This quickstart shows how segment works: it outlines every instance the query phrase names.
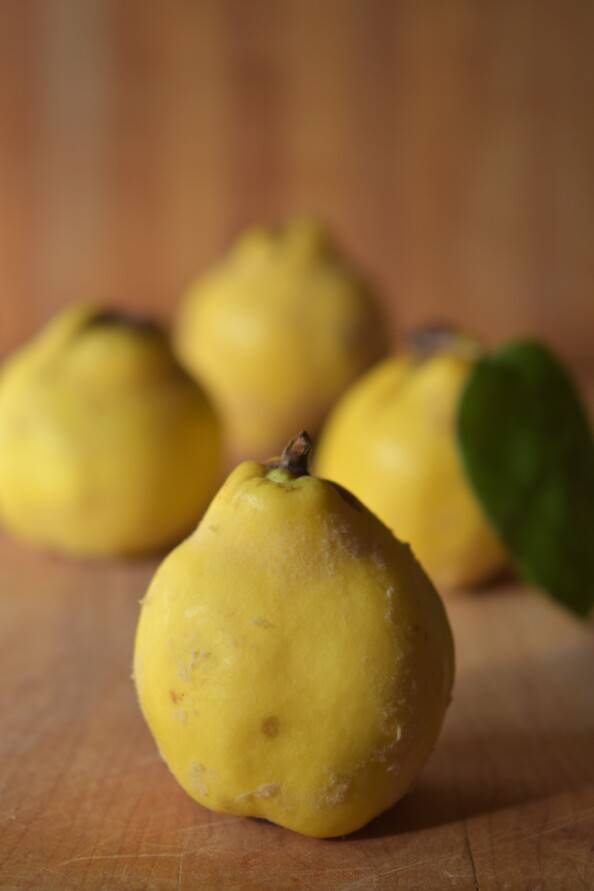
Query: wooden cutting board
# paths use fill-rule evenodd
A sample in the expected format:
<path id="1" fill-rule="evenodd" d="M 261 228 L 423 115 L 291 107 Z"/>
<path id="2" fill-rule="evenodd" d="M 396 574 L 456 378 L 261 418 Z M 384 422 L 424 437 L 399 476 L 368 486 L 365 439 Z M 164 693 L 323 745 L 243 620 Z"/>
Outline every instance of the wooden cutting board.
<path id="1" fill-rule="evenodd" d="M 440 742 L 414 791 L 391 811 L 351 838 L 326 841 L 306 839 L 262 821 L 213 815 L 192 802 L 176 784 L 159 757 L 138 711 L 130 678 L 131 651 L 138 604 L 155 564 L 81 564 L 44 556 L 2 538 L 0 552 L 0 891 L 146 891 L 323 889 L 349 891 L 372 889 L 521 889 L 525 891 L 594 890 L 594 634 L 536 594 L 510 583 L 474 594 L 451 596 L 447 601 L 457 643 L 458 675 L 454 699 Z"/>

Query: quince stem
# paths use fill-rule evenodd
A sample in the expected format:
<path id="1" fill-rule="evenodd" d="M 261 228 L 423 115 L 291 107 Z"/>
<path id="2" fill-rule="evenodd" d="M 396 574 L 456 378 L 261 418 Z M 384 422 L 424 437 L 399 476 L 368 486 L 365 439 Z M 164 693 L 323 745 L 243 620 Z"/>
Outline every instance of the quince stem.
<path id="1" fill-rule="evenodd" d="M 275 463 L 271 466 L 286 469 L 292 476 L 299 477 L 308 475 L 308 458 L 312 448 L 312 439 L 306 431 L 302 431 L 289 441 L 283 452 L 279 461 Z"/>
<path id="2" fill-rule="evenodd" d="M 433 323 L 415 329 L 409 333 L 406 340 L 409 348 L 416 358 L 421 361 L 440 353 L 448 353 L 460 356 L 471 360 L 478 359 L 484 350 L 478 339 L 464 333 L 453 324 L 445 323 Z"/>

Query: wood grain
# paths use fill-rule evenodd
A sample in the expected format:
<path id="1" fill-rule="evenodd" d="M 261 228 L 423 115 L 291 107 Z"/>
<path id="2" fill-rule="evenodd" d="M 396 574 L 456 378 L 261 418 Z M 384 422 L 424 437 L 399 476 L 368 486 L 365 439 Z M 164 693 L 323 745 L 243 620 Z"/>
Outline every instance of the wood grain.
<path id="1" fill-rule="evenodd" d="M 185 282 L 219 255 L 234 233 L 251 221 L 282 219 L 293 211 L 311 210 L 328 220 L 357 261 L 375 281 L 395 332 L 435 317 L 449 317 L 494 339 L 529 331 L 549 338 L 577 366 L 593 366 L 594 194 L 594 4 L 580 0 L 527 0 L 477 3 L 472 0 L 304 0 L 200 0 L 2 0 L 0 30 L 0 327 L 3 348 L 14 345 L 67 300 L 97 298 L 170 316 Z"/>
<path id="2" fill-rule="evenodd" d="M 592 629 L 578 624 L 540 596 L 509 583 L 474 595 L 449 596 L 447 603 L 457 643 L 458 675 L 454 699 L 441 739 L 415 790 L 391 811 L 351 838 L 328 841 L 306 839 L 262 821 L 212 815 L 185 796 L 161 761 L 137 708 L 130 678 L 131 655 L 138 604 L 154 565 L 147 563 L 84 565 L 41 556 L 3 538 L 0 542 L 0 623 L 3 684 L 0 688 L 0 887 L 3 891 L 247 891 L 387 889 L 590 891 L 594 886 L 594 656 Z"/>

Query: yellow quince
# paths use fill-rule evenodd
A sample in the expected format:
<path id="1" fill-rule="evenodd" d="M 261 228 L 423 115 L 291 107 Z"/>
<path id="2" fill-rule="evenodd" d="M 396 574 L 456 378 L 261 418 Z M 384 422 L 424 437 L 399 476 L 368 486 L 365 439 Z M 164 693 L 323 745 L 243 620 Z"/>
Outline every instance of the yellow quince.
<path id="1" fill-rule="evenodd" d="M 212 502 L 197 530 L 165 559 L 154 578 L 143 603 L 136 636 L 134 674 L 140 706 L 165 761 L 185 791 L 208 809 L 230 814 L 262 817 L 308 836 L 337 836 L 352 832 L 395 803 L 408 790 L 434 747 L 450 697 L 454 672 L 453 641 L 441 599 L 408 548 L 344 488 L 307 474 L 308 437 L 303 433 L 289 444 L 281 459 L 265 465 L 248 460 L 234 470 Z"/>
<path id="2" fill-rule="evenodd" d="M 349 488 L 402 539 L 407 541 L 438 586 L 457 587 L 479 583 L 495 573 L 506 561 L 505 551 L 483 512 L 464 473 L 457 441 L 456 420 L 458 403 L 468 375 L 477 356 L 477 345 L 467 337 L 438 327 L 424 329 L 412 338 L 408 349 L 382 362 L 367 373 L 344 395 L 331 414 L 322 433 L 316 455 L 316 472 Z"/>
<path id="3" fill-rule="evenodd" d="M 224 259 L 191 286 L 182 300 L 175 328 L 175 342 L 180 360 L 207 386 L 222 414 L 229 449 L 236 459 L 269 456 L 300 423 L 316 429 L 333 402 L 346 386 L 385 352 L 384 332 L 376 307 L 359 279 L 332 247 L 323 229 L 313 220 L 298 218 L 277 229 L 255 228 L 247 231 Z"/>
<path id="4" fill-rule="evenodd" d="M 175 360 L 164 333 L 156 325 L 94 307 L 77 305 L 62 312 L 39 336 L 9 359 L 0 379 L 0 517 L 11 531 L 40 545 L 78 555 L 129 554 L 153 550 L 175 542 L 194 525 L 216 487 L 220 455 L 219 423 L 204 393 Z"/>

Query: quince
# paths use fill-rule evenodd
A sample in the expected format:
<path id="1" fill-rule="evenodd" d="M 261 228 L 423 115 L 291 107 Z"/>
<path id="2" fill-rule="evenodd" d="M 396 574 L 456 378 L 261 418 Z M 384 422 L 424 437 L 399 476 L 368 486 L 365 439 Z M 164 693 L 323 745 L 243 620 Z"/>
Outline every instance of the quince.
<path id="1" fill-rule="evenodd" d="M 384 352 L 384 330 L 379 321 L 376 308 L 362 284 L 329 243 L 326 234 L 316 222 L 300 218 L 279 229 L 253 228 L 244 233 L 227 257 L 191 286 L 183 299 L 174 330 L 178 356 L 191 373 L 195 373 L 208 388 L 220 409 L 230 450 L 238 460 L 249 456 L 268 457 L 282 442 L 287 440 L 299 422 L 316 429 L 338 394 Z"/>
<path id="2" fill-rule="evenodd" d="M 410 542 L 418 557 L 438 586 L 457 587 L 479 583 L 495 573 L 506 561 L 506 554 L 473 492 L 462 465 L 456 433 L 458 403 L 469 373 L 477 356 L 477 347 L 473 340 L 438 327 L 424 329 L 412 337 L 409 348 L 399 355 L 387 359 L 368 372 L 344 395 L 331 414 L 322 433 L 316 456 L 316 472 L 349 488 L 403 540 Z"/>
<path id="3" fill-rule="evenodd" d="M 154 550 L 177 541 L 196 521 L 216 486 L 220 447 L 219 424 L 205 395 L 176 362 L 163 332 L 155 325 L 89 306 L 73 306 L 57 316 L 41 334 L 9 360 L 0 379 L 0 516 L 11 531 L 40 545 L 78 555 L 126 554 Z"/>
<path id="4" fill-rule="evenodd" d="M 308 437 L 303 433 L 287 447 L 281 460 L 264 465 L 248 460 L 234 470 L 212 502 L 197 530 L 165 559 L 154 578 L 143 603 L 136 636 L 134 674 L 140 706 L 166 764 L 189 795 L 209 809 L 230 814 L 262 817 L 308 836 L 337 836 L 352 832 L 396 802 L 410 788 L 434 746 L 450 699 L 454 669 L 453 638 L 441 600 L 411 551 L 344 488 L 307 474 Z"/>

